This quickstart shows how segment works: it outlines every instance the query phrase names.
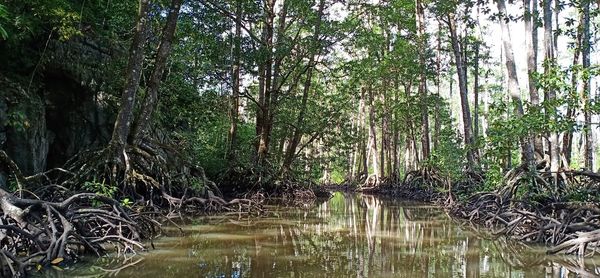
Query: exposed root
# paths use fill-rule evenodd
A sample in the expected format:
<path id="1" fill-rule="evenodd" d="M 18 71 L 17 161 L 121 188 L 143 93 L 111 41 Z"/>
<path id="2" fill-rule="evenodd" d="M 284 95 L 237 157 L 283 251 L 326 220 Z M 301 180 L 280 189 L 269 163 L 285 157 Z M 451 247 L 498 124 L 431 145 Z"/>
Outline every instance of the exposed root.
<path id="1" fill-rule="evenodd" d="M 289 205 L 299 207 L 311 207 L 320 198 L 326 198 L 330 197 L 330 193 L 324 190 L 311 181 L 301 180 L 296 180 L 293 175 L 288 173 L 284 178 L 279 178 L 278 173 L 270 170 L 269 167 L 257 170 L 252 168 L 232 167 L 224 173 L 219 183 L 229 195 L 234 195 L 253 200 L 262 200 L 266 199 L 279 200 L 285 205 Z"/>
<path id="2" fill-rule="evenodd" d="M 207 211 L 215 211 L 223 208 L 219 201 L 223 196 L 216 184 L 207 178 L 202 168 L 192 164 L 175 150 L 158 143 L 145 142 L 139 146 L 129 146 L 121 156 L 115 157 L 110 147 L 102 150 L 84 152 L 70 160 L 65 167 L 76 174 L 63 182 L 69 187 L 77 186 L 83 181 L 93 181 L 105 183 L 115 186 L 119 189 L 118 195 L 125 196 L 154 207 L 163 208 L 168 208 L 172 211 L 181 210 L 187 205 L 198 208 L 199 202 L 191 202 L 194 198 L 207 199 Z M 253 205 L 244 208 L 252 208 L 257 207 Z"/>
<path id="3" fill-rule="evenodd" d="M 446 185 L 448 186 L 447 191 L 450 192 L 450 188 L 448 184 L 448 179 L 439 173 L 436 169 L 428 167 L 422 168 L 424 169 L 409 172 L 406 174 L 402 183 L 398 183 L 397 178 L 382 178 L 377 186 L 362 187 L 357 189 L 358 191 L 369 194 L 382 194 L 388 196 L 393 196 L 402 199 L 426 202 L 435 202 L 441 200 L 446 200 L 442 192 L 438 190 L 440 184 Z"/>
<path id="4" fill-rule="evenodd" d="M 78 255 L 85 252 L 100 255 L 104 254 L 107 250 L 115 250 L 119 253 L 127 253 L 145 249 L 143 240 L 150 239 L 159 232 L 159 224 L 151 219 L 135 213 L 123 207 L 113 199 L 91 193 L 84 193 L 76 194 L 60 202 L 51 202 L 34 199 L 20 198 L 0 189 L 0 203 L 2 210 L 0 217 L 0 269 L 0 275 L 24 276 L 29 269 L 34 268 L 67 263 L 75 260 Z"/>
<path id="5" fill-rule="evenodd" d="M 568 187 L 561 188 L 548 186 L 552 178 L 549 174 L 528 171 L 526 167 L 518 167 L 507 173 L 505 177 L 505 186 L 494 192 L 484 192 L 474 194 L 466 200 L 455 204 L 449 208 L 450 214 L 484 226 L 494 231 L 495 235 L 505 235 L 521 241 L 541 243 L 553 247 L 547 252 L 552 253 L 559 252 L 581 256 L 590 256 L 600 250 L 600 207 L 597 203 L 567 202 L 560 202 L 559 197 L 563 195 L 558 193 L 569 191 Z M 559 173 L 563 182 L 568 181 L 570 187 L 583 188 L 600 184 L 600 175 L 586 172 L 568 171 Z M 538 202 L 527 199 L 528 194 L 540 193 L 547 192 L 555 198 Z M 538 186 L 533 189 L 538 192 L 526 192 L 524 196 L 518 196 L 519 188 L 528 182 Z M 585 181 L 587 185 L 581 182 Z"/>
<path id="6" fill-rule="evenodd" d="M 267 188 L 262 192 L 269 198 L 282 200 L 285 204 L 298 207 L 304 207 L 306 208 L 311 207 L 317 203 L 317 193 L 322 197 L 329 197 L 329 193 L 323 192 L 317 192 L 313 190 L 319 186 L 310 182 L 304 182 L 296 181 L 292 179 L 282 180 L 276 182 L 271 189 Z"/>
<path id="7" fill-rule="evenodd" d="M 374 188 L 380 185 L 381 184 L 381 180 L 379 176 L 376 174 L 370 174 L 372 175 L 368 175 L 361 187 L 363 189 L 369 189 Z"/>
<path id="8" fill-rule="evenodd" d="M 412 185 L 425 188 L 431 188 L 436 187 L 442 184 L 447 184 L 447 179 L 441 175 L 438 171 L 433 168 L 429 167 L 423 167 L 422 169 L 408 172 L 405 176 L 403 182 L 404 185 Z"/>
<path id="9" fill-rule="evenodd" d="M 111 249 L 120 255 L 146 249 L 143 242 L 160 234 L 160 223 L 155 220 L 164 215 L 168 217 L 208 213 L 220 211 L 233 211 L 243 213 L 260 213 L 262 209 L 262 199 L 235 199 L 227 201 L 223 199 L 221 193 L 213 182 L 207 179 L 202 168 L 190 164 L 177 153 L 162 147 L 146 144 L 138 147 L 129 147 L 122 155 L 115 157 L 110 148 L 81 153 L 69 161 L 63 169 L 56 169 L 29 177 L 24 177 L 16 165 L 4 152 L 0 151 L 0 169 L 10 174 L 17 185 L 16 193 L 12 194 L 6 189 L 0 188 L 0 275 L 22 276 L 32 269 L 75 261 L 79 254 L 88 253 L 100 256 Z M 127 200 L 127 206 L 135 207 L 135 211 L 126 207 L 119 200 Z M 86 184 L 92 184 L 92 188 L 86 188 Z"/>

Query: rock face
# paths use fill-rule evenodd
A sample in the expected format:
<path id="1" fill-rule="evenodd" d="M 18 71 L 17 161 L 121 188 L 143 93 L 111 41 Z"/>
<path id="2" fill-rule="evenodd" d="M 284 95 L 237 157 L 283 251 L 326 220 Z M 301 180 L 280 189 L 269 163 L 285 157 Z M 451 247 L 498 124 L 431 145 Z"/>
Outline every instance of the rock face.
<path id="1" fill-rule="evenodd" d="M 4 77 L 0 77 L 0 83 L 4 84 L 0 91 L 0 135 L 0 143 L 2 148 L 19 166 L 24 174 L 29 174 L 42 171 L 46 169 L 47 156 L 49 143 L 45 115 L 45 107 L 41 97 L 34 94 L 29 94 L 18 84 Z"/>
<path id="2" fill-rule="evenodd" d="M 101 51 L 94 48 L 95 45 L 81 39 L 76 41 L 64 42 L 55 42 L 51 47 L 48 62 L 36 78 L 33 86 L 28 86 L 27 78 L 3 76 L 0 72 L 0 149 L 4 150 L 17 164 L 25 175 L 42 172 L 50 168 L 62 166 L 66 160 L 84 149 L 100 147 L 106 144 L 110 138 L 112 129 L 113 117 L 105 96 L 97 90 L 92 89 L 99 79 L 97 76 L 102 74 L 98 67 L 105 63 L 108 56 Z M 0 173 L 0 185 L 5 184 L 5 180 Z"/>
<path id="3" fill-rule="evenodd" d="M 81 151 L 88 148 L 99 148 L 105 145 L 110 139 L 113 120 L 107 104 L 103 102 L 100 94 L 91 91 L 74 82 L 66 76 L 58 74 L 48 74 L 44 93 L 46 113 L 46 125 L 49 135 L 49 147 L 47 157 L 47 168 L 60 167 L 71 157 Z"/>

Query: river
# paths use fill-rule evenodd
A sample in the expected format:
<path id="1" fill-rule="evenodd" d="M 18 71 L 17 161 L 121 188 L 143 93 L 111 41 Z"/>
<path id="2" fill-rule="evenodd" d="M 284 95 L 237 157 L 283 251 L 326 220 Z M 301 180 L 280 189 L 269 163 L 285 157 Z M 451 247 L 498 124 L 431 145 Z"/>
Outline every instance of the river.
<path id="1" fill-rule="evenodd" d="M 184 233 L 173 227 L 166 229 L 167 235 L 154 242 L 156 249 L 132 257 L 126 262 L 132 265 L 121 269 L 114 264 L 115 258 L 103 258 L 90 263 L 77 264 L 70 269 L 50 272 L 58 276 L 107 274 L 123 277 L 378 277 L 595 277 L 600 271 L 600 259 L 581 260 L 574 257 L 545 255 L 543 248 L 533 247 L 502 239 L 491 239 L 469 227 L 452 220 L 441 209 L 425 204 L 384 200 L 368 195 L 335 193 L 330 200 L 310 209 L 268 206 L 265 216 L 249 217 L 232 214 L 200 218 L 183 227 Z"/>

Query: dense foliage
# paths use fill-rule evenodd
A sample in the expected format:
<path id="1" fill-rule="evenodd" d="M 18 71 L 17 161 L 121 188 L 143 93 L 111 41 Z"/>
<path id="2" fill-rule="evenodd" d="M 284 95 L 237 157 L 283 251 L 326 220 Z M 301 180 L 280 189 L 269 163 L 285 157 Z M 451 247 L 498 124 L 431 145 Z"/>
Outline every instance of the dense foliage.
<path id="1" fill-rule="evenodd" d="M 251 169 L 275 177 L 296 177 L 325 183 L 398 181 L 408 172 L 426 167 L 434 169 L 449 180 L 460 181 L 466 170 L 486 173 L 488 187 L 499 186 L 503 173 L 526 161 L 520 157 L 525 145 L 532 144 L 538 161 L 545 159 L 553 169 L 585 168 L 593 171 L 596 155 L 592 146 L 596 130 L 593 125 L 599 106 L 596 101 L 598 67 L 594 58 L 593 38 L 598 26 L 596 3 L 563 1 L 550 9 L 558 17 L 559 26 L 544 26 L 544 2 L 508 3 L 508 15 L 498 10 L 505 1 L 333 1 L 325 0 L 303 1 L 204 1 L 185 2 L 178 21 L 174 44 L 160 88 L 158 110 L 153 114 L 154 132 L 177 140 L 186 155 L 205 167 L 210 177 L 220 179 L 230 168 Z M 115 114 L 118 106 L 118 93 L 122 88 L 126 54 L 135 21 L 137 1 L 8 1 L 0 5 L 0 58 L 3 75 L 21 84 L 28 93 L 47 86 L 58 70 L 64 72 L 89 90 L 102 93 Z M 153 64 L 168 6 L 165 0 L 150 3 L 145 63 Z M 509 95 L 510 72 L 505 69 L 506 50 L 518 52 L 522 38 L 527 41 L 528 55 L 517 55 L 518 80 L 522 82 L 516 97 Z M 79 55 L 68 56 L 74 43 L 89 44 L 103 56 L 90 64 Z M 8 125 L 27 129 L 27 112 L 10 110 Z M 498 51 L 497 47 L 508 41 L 497 34 L 501 22 L 516 31 L 509 48 Z M 145 66 L 139 93 L 142 97 L 152 69 Z M 545 40 L 556 41 L 549 56 Z M 551 144 L 558 144 L 558 158 L 551 150 Z M 546 38 L 542 32 L 549 29 L 554 38 Z M 551 141 L 551 134 L 558 134 L 559 142 Z"/>

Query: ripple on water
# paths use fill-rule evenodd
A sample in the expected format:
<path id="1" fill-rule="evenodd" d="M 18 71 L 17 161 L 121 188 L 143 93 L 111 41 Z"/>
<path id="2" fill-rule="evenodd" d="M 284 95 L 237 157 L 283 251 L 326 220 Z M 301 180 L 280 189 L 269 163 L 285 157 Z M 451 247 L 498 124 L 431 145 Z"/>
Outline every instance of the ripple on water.
<path id="1" fill-rule="evenodd" d="M 254 235 L 241 234 L 223 233 L 197 233 L 199 234 L 194 234 L 191 236 L 195 239 L 207 240 L 216 241 L 237 241 L 252 240 L 256 238 L 256 236 Z"/>

